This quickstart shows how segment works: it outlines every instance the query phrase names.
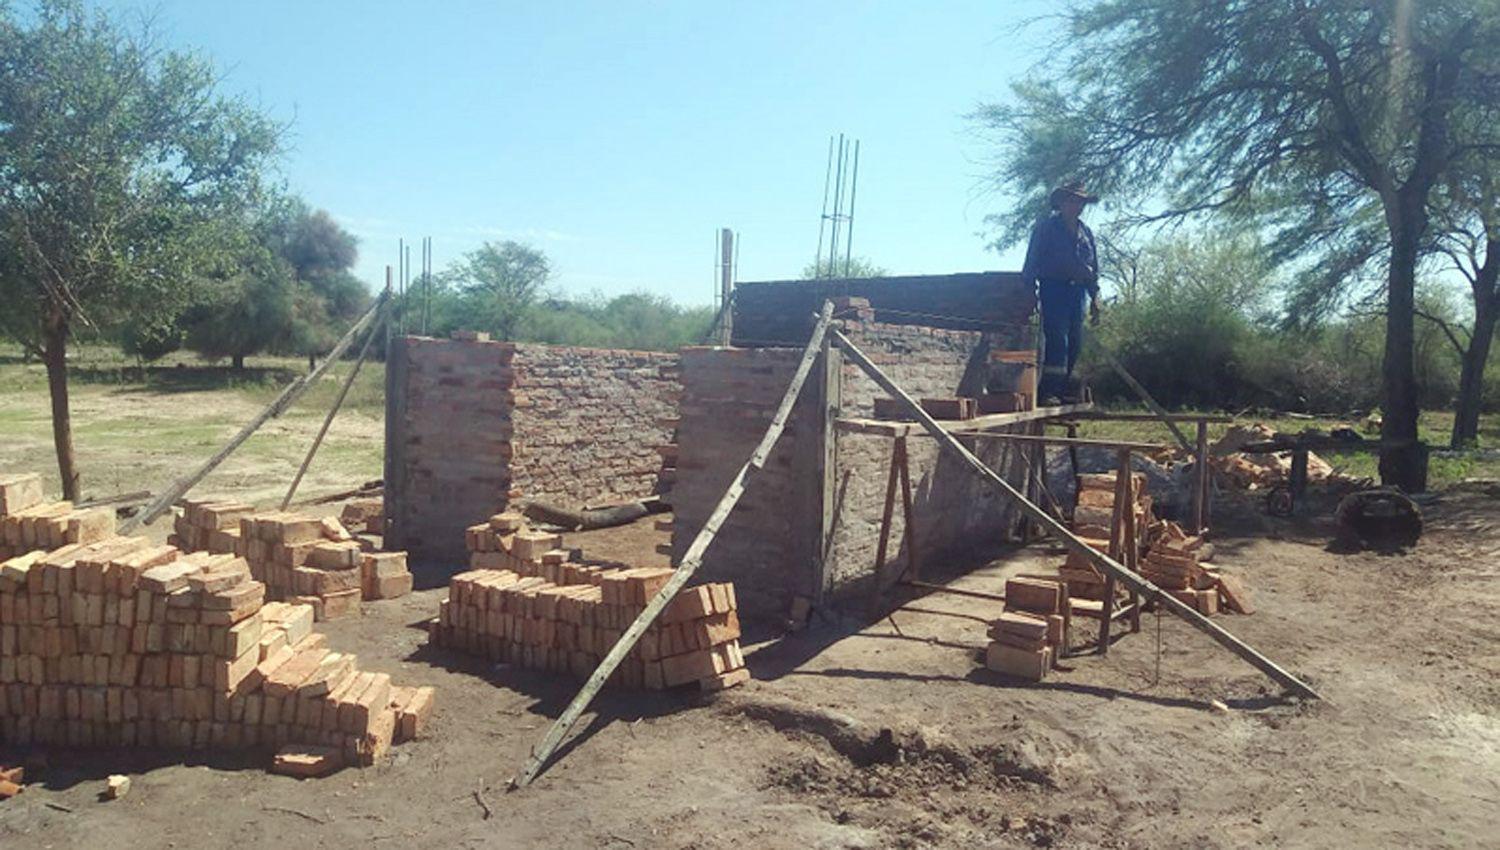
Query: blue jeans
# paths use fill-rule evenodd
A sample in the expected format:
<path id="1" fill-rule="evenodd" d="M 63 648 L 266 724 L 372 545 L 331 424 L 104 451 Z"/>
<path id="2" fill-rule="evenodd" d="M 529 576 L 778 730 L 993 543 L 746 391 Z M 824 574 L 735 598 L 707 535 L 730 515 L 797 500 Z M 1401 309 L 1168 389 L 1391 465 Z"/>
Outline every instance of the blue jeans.
<path id="1" fill-rule="evenodd" d="M 1068 394 L 1069 382 L 1082 347 L 1086 288 L 1069 282 L 1044 280 L 1039 282 L 1039 293 L 1044 341 L 1042 377 L 1038 387 L 1039 401 L 1050 396 L 1062 397 Z"/>

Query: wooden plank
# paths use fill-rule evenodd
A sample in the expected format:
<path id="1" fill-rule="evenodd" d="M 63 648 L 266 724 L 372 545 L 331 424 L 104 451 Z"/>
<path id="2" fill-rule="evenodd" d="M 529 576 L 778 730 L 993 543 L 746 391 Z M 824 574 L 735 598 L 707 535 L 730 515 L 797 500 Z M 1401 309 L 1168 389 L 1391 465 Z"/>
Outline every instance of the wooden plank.
<path id="1" fill-rule="evenodd" d="M 825 302 L 812 335 L 771 423 L 753 454 L 742 466 L 686 552 L 670 579 L 652 599 L 606 655 L 580 691 L 548 730 L 520 772 L 510 783 L 511 789 L 528 786 L 549 759 L 610 676 L 668 604 L 692 577 L 701 564 L 704 553 L 743 494 L 746 481 L 751 472 L 761 469 L 778 441 L 821 348 L 824 335 L 828 332 L 833 302 Z"/>
<path id="2" fill-rule="evenodd" d="M 905 436 L 895 440 L 895 446 L 900 458 L 900 480 L 903 508 L 903 533 L 906 543 L 908 572 L 913 579 L 920 579 L 920 566 L 918 557 L 913 499 L 909 468 L 909 458 Z"/>
<path id="3" fill-rule="evenodd" d="M 389 301 L 390 291 L 384 291 L 376 299 L 374 303 L 313 370 L 291 382 L 264 410 L 249 422 L 221 449 L 191 473 L 176 482 L 139 513 L 125 521 L 117 531 L 121 534 L 128 534 L 156 519 L 254 434 L 266 421 L 283 413 L 307 388 L 315 383 L 348 349 L 355 338 L 375 321 Z"/>
<path id="4" fill-rule="evenodd" d="M 901 443 L 893 443 L 891 459 L 879 533 L 874 571 L 878 581 L 883 571 L 887 558 L 889 534 L 893 523 L 894 507 L 899 477 L 899 455 Z"/>
<path id="5" fill-rule="evenodd" d="M 841 414 L 842 404 L 842 351 L 830 343 L 825 333 L 820 353 L 822 366 L 819 384 L 820 395 L 821 443 L 819 476 L 821 483 L 819 502 L 820 522 L 818 538 L 816 542 L 814 572 L 814 605 L 821 606 L 824 602 L 829 582 L 827 559 L 830 550 L 837 505 L 837 432 L 834 426 Z"/>
<path id="6" fill-rule="evenodd" d="M 848 338 L 836 329 L 830 331 L 848 358 L 858 365 L 891 396 L 903 400 L 921 425 L 938 441 L 941 448 L 953 454 L 999 493 L 1015 501 L 1026 514 L 1070 549 L 1088 560 L 1107 575 L 1112 575 L 1143 596 L 1207 634 L 1221 645 L 1272 679 L 1302 697 L 1323 699 L 1317 691 L 1227 631 L 1134 572 L 1092 548 L 1038 506 L 1026 499 L 1007 482 L 987 467 L 925 412 Z"/>

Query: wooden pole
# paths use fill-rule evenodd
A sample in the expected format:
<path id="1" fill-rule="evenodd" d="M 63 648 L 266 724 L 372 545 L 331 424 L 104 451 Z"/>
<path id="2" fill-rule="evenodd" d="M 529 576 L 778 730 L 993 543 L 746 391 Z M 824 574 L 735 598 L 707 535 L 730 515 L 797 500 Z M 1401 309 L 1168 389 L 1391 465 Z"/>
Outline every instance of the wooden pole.
<path id="1" fill-rule="evenodd" d="M 292 481 L 279 509 L 285 512 L 290 504 L 300 483 L 325 437 L 335 417 L 345 400 L 367 357 L 373 341 L 386 323 L 382 322 L 369 328 L 357 359 L 343 384 L 320 429 Z"/>
<path id="2" fill-rule="evenodd" d="M 681 562 L 667 583 L 651 600 L 608 653 L 577 695 L 549 729 L 520 772 L 510 783 L 511 790 L 530 784 L 592 701 L 609 677 L 667 605 L 688 582 L 701 564 L 705 551 L 743 494 L 746 481 L 751 472 L 762 468 L 780 437 L 820 350 L 831 321 L 832 301 L 825 301 L 809 342 L 768 429 L 754 452 L 741 468 L 688 548 Z"/>
<path id="3" fill-rule="evenodd" d="M 982 478 L 995 490 L 1017 502 L 1022 511 L 1071 550 L 1087 559 L 1097 568 L 1186 621 L 1277 682 L 1303 697 L 1323 699 L 1314 689 L 1228 632 L 1153 584 L 1109 557 L 1096 551 L 987 467 L 942 427 L 843 334 L 834 328 L 831 333 L 848 358 L 854 362 L 892 397 L 901 400 L 918 423 L 937 440 L 941 448 L 953 454 Z"/>
<path id="4" fill-rule="evenodd" d="M 1123 366 L 1106 346 L 1099 344 L 1097 348 L 1110 366 L 1136 393 L 1159 420 L 1169 428 L 1184 452 L 1191 454 L 1194 449 L 1172 419 L 1156 400 L 1150 394 Z"/>
<path id="5" fill-rule="evenodd" d="M 1194 534 L 1200 535 L 1206 530 L 1209 480 L 1208 450 L 1208 422 L 1200 420 L 1197 424 L 1197 434 L 1193 511 L 1193 522 Z"/>
<path id="6" fill-rule="evenodd" d="M 842 355 L 840 349 L 831 345 L 825 334 L 821 347 L 821 379 L 819 383 L 820 394 L 821 442 L 819 459 L 821 488 L 819 499 L 820 524 L 816 544 L 814 571 L 814 606 L 821 606 L 824 602 L 829 580 L 827 558 L 831 548 L 831 540 L 836 513 L 837 485 L 837 435 L 835 424 L 842 411 Z"/>
<path id="7" fill-rule="evenodd" d="M 144 524 L 148 524 L 156 519 L 254 434 L 266 421 L 281 414 L 334 363 L 345 353 L 359 333 L 372 324 L 388 301 L 389 293 L 384 291 L 375 302 L 314 369 L 290 383 L 264 410 L 242 428 L 228 443 L 193 472 L 176 482 L 140 513 L 126 521 L 119 529 L 119 534 L 129 534 Z"/>
<path id="8" fill-rule="evenodd" d="M 896 442 L 896 449 L 900 457 L 899 469 L 903 511 L 903 532 L 907 553 L 907 572 L 912 579 L 920 579 L 920 564 L 918 559 L 914 507 L 910 477 L 908 448 L 905 437 L 897 437 Z"/>

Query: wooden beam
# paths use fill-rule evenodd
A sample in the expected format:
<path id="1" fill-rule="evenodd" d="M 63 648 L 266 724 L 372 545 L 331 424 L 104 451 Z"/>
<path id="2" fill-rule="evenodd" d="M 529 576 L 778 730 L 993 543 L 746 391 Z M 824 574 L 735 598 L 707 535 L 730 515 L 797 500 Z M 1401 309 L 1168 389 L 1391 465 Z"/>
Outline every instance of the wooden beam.
<path id="1" fill-rule="evenodd" d="M 950 432 L 956 436 L 1052 445 L 1073 446 L 1087 446 L 1147 452 L 1164 450 L 1172 448 L 1168 444 L 1119 441 L 1046 435 L 1022 434 L 1015 434 L 1000 432 L 972 432 L 955 430 Z"/>
<path id="2" fill-rule="evenodd" d="M 1200 420 L 1197 424 L 1193 500 L 1193 533 L 1200 536 L 1208 526 L 1208 504 L 1210 481 L 1210 474 L 1208 461 L 1209 455 L 1207 423 Z"/>
<path id="3" fill-rule="evenodd" d="M 1175 423 L 1195 423 L 1200 422 L 1221 424 L 1233 422 L 1235 417 L 1221 414 L 1168 414 L 1159 415 L 1152 413 L 1126 412 L 1115 412 L 1095 409 L 1074 414 L 1075 418 L 1102 421 L 1145 421 L 1165 421 Z"/>
<path id="4" fill-rule="evenodd" d="M 705 551 L 742 496 L 748 476 L 763 467 L 781 435 L 821 348 L 824 336 L 829 330 L 833 304 L 829 300 L 824 305 L 807 346 L 777 410 L 760 443 L 732 480 L 719 502 L 684 554 L 681 562 L 665 586 L 659 591 L 606 655 L 580 691 L 548 730 L 520 772 L 510 783 L 510 789 L 528 786 L 549 759 L 610 676 L 668 604 L 687 583 L 701 565 Z"/>
<path id="5" fill-rule="evenodd" d="M 359 333 L 376 321 L 389 299 L 389 291 L 383 291 L 361 318 L 352 326 L 327 355 L 311 372 L 294 380 L 259 414 L 243 427 L 227 444 L 190 474 L 180 479 L 167 489 L 142 511 L 129 519 L 119 529 L 119 534 L 129 534 L 144 524 L 149 524 L 169 508 L 256 432 L 266 421 L 283 413 L 305 390 L 319 379 L 348 349 Z"/>
<path id="6" fill-rule="evenodd" d="M 1322 699 L 1314 689 L 1230 633 L 1142 577 L 1105 555 L 1096 551 L 987 467 L 931 417 L 843 334 L 834 328 L 831 333 L 848 358 L 858 365 L 891 396 L 901 400 L 926 430 L 938 441 L 940 448 L 954 455 L 999 493 L 1017 502 L 1022 511 L 1075 553 L 1087 559 L 1096 567 L 1211 637 L 1234 654 L 1301 697 Z"/>
<path id="7" fill-rule="evenodd" d="M 946 431 L 984 432 L 989 429 L 1009 426 L 1034 421 L 1059 418 L 1086 412 L 1092 409 L 1092 403 L 1039 408 L 1025 411 L 985 415 L 966 420 L 943 420 L 938 422 L 939 427 Z M 839 430 L 851 433 L 864 433 L 890 437 L 907 436 L 919 436 L 926 433 L 919 423 L 859 418 L 843 418 L 836 421 L 836 426 Z"/>

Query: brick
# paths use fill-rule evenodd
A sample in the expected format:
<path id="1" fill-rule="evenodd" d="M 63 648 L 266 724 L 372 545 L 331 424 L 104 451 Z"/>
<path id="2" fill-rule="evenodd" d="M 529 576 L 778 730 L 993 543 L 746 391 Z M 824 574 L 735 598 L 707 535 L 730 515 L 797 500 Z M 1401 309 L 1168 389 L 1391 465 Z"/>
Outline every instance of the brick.
<path id="1" fill-rule="evenodd" d="M 433 687 L 423 687 L 413 688 L 401 705 L 396 705 L 397 723 L 397 731 L 396 738 L 397 742 L 411 740 L 420 736 L 433 710 L 435 692 Z"/>
<path id="2" fill-rule="evenodd" d="M 1006 632 L 1034 639 L 1045 639 L 1048 631 L 1047 619 L 1041 617 L 1019 612 L 1005 611 L 991 625 L 992 629 Z"/>
<path id="3" fill-rule="evenodd" d="M 33 473 L 0 476 L 0 516 L 8 516 L 43 503 L 45 499 L 41 475 Z"/>
<path id="4" fill-rule="evenodd" d="M 1039 650 L 1028 650 L 996 643 L 992 643 L 987 647 L 985 661 L 986 669 L 1035 681 L 1042 681 L 1052 667 L 1053 651 L 1051 647 L 1044 647 Z"/>
<path id="5" fill-rule="evenodd" d="M 1059 582 L 1025 578 L 1013 578 L 1006 581 L 1005 594 L 1005 605 L 1007 610 L 1017 610 L 1043 614 L 1059 613 L 1064 610 L 1064 586 Z"/>
<path id="6" fill-rule="evenodd" d="M 413 576 L 409 573 L 374 579 L 372 598 L 377 599 L 388 599 L 397 598 L 409 594 L 413 588 Z"/>
<path id="7" fill-rule="evenodd" d="M 272 772 L 299 778 L 313 778 L 327 775 L 342 768 L 344 764 L 342 751 L 336 748 L 301 745 L 290 745 L 278 751 L 273 759 Z"/>

